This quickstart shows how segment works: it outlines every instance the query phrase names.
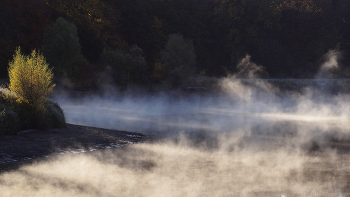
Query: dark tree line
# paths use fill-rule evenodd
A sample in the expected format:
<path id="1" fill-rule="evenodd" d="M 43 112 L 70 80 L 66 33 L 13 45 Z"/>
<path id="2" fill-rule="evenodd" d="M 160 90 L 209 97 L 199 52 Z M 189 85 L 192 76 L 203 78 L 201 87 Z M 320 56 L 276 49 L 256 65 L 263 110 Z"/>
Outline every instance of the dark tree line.
<path id="1" fill-rule="evenodd" d="M 350 62 L 350 2 L 345 0 L 194 0 L 36 0 L 0 0 L 0 77 L 6 77 L 8 64 L 12 57 L 17 46 L 21 46 L 22 50 L 27 53 L 34 49 L 47 50 L 44 46 L 50 46 L 55 50 L 54 45 L 50 45 L 44 35 L 50 26 L 54 25 L 59 17 L 76 26 L 76 35 L 79 41 L 81 58 L 70 65 L 61 66 L 58 60 L 49 63 L 61 69 L 57 76 L 62 78 L 66 69 L 70 70 L 64 74 L 74 82 L 90 83 L 85 78 L 98 78 L 97 73 L 105 73 L 109 69 L 114 77 L 113 81 L 119 85 L 124 86 L 131 83 L 150 84 L 160 83 L 167 80 L 176 85 L 174 79 L 183 77 L 182 71 L 193 76 L 200 75 L 214 77 L 224 76 L 228 73 L 236 72 L 236 66 L 239 60 L 249 54 L 254 62 L 265 67 L 270 77 L 276 78 L 312 78 L 316 73 L 322 56 L 330 49 L 339 49 L 343 55 L 341 61 L 343 67 L 347 68 Z M 177 51 L 166 49 L 172 35 L 178 35 L 184 39 L 173 45 L 180 49 L 184 43 L 193 45 L 195 63 L 186 65 L 176 65 L 164 56 L 170 51 Z M 343 72 L 341 77 L 348 77 L 349 73 Z M 56 58 L 47 57 L 51 62 Z"/>

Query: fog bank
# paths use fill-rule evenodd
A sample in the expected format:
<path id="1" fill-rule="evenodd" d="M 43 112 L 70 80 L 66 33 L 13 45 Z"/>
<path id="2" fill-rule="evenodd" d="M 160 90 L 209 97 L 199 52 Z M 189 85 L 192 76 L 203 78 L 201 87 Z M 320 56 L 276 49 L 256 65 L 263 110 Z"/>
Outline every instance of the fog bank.
<path id="1" fill-rule="evenodd" d="M 219 89 L 199 92 L 178 91 L 148 94 L 134 92 L 127 94 L 110 93 L 108 97 L 91 95 L 84 97 L 57 96 L 53 98 L 64 110 L 68 123 L 144 133 L 155 140 L 122 148 L 75 155 L 57 156 L 49 160 L 22 167 L 18 171 L 2 173 L 0 177 L 0 186 L 3 196 L 192 196 L 347 196 L 350 192 L 349 168 L 350 132 L 349 118 L 350 114 L 350 97 L 346 89 L 349 81 L 332 79 L 325 72 L 338 67 L 335 56 L 340 54 L 330 52 L 315 80 L 279 80 L 255 79 L 265 71 L 262 67 L 251 62 L 248 56 L 239 63 L 239 71 L 226 78 L 217 80 Z M 327 80 L 321 76 L 328 76 Z"/>

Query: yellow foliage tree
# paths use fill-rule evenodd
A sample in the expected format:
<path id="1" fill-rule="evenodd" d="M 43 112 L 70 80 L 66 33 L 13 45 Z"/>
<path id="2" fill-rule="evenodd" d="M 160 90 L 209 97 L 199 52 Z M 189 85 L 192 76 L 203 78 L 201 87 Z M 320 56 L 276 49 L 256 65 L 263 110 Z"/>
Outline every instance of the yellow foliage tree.
<path id="1" fill-rule="evenodd" d="M 29 104 L 31 113 L 32 115 L 36 116 L 38 112 L 44 112 L 46 104 L 48 97 L 52 92 L 55 85 L 52 81 L 53 79 L 53 74 L 52 69 L 49 68 L 43 55 L 35 50 L 32 51 L 31 55 L 27 56 L 21 53 L 20 47 L 18 47 L 14 55 L 14 59 L 9 63 L 8 74 L 9 72 L 9 89 L 14 92 L 17 93 L 21 100 Z"/>

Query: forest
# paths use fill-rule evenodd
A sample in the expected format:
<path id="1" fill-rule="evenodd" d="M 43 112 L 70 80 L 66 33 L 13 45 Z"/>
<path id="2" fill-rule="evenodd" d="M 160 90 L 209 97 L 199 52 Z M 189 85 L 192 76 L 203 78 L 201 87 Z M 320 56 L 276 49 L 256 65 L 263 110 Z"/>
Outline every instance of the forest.
<path id="1" fill-rule="evenodd" d="M 264 67 L 266 73 L 265 78 L 314 78 L 326 51 L 337 49 L 341 53 L 340 64 L 343 70 L 337 77 L 348 78 L 350 74 L 350 1 L 344 0 L 179 0 L 0 0 L 0 78 L 7 78 L 8 66 L 18 46 L 26 55 L 35 49 L 40 51 L 53 69 L 56 82 L 65 78 L 80 89 L 94 89 L 98 83 L 111 83 L 123 88 L 133 84 L 149 86 L 155 84 L 166 84 L 172 88 L 179 87 L 182 82 L 192 77 L 202 76 L 209 77 L 222 77 L 237 72 L 237 63 L 248 54 L 254 63 Z"/>

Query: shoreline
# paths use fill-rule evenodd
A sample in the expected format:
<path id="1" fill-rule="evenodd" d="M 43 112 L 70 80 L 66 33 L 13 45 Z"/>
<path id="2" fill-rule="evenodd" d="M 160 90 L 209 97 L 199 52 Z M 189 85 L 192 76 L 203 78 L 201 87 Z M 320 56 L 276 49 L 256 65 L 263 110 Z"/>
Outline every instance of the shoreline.
<path id="1" fill-rule="evenodd" d="M 17 169 L 22 165 L 49 158 L 56 155 L 75 154 L 126 146 L 135 143 L 141 142 L 149 138 L 145 135 L 140 133 L 114 130 L 79 125 L 67 124 L 67 128 L 51 129 L 45 131 L 33 130 L 29 132 L 22 132 L 16 135 L 8 136 L 0 136 L 0 173 L 12 170 Z"/>

